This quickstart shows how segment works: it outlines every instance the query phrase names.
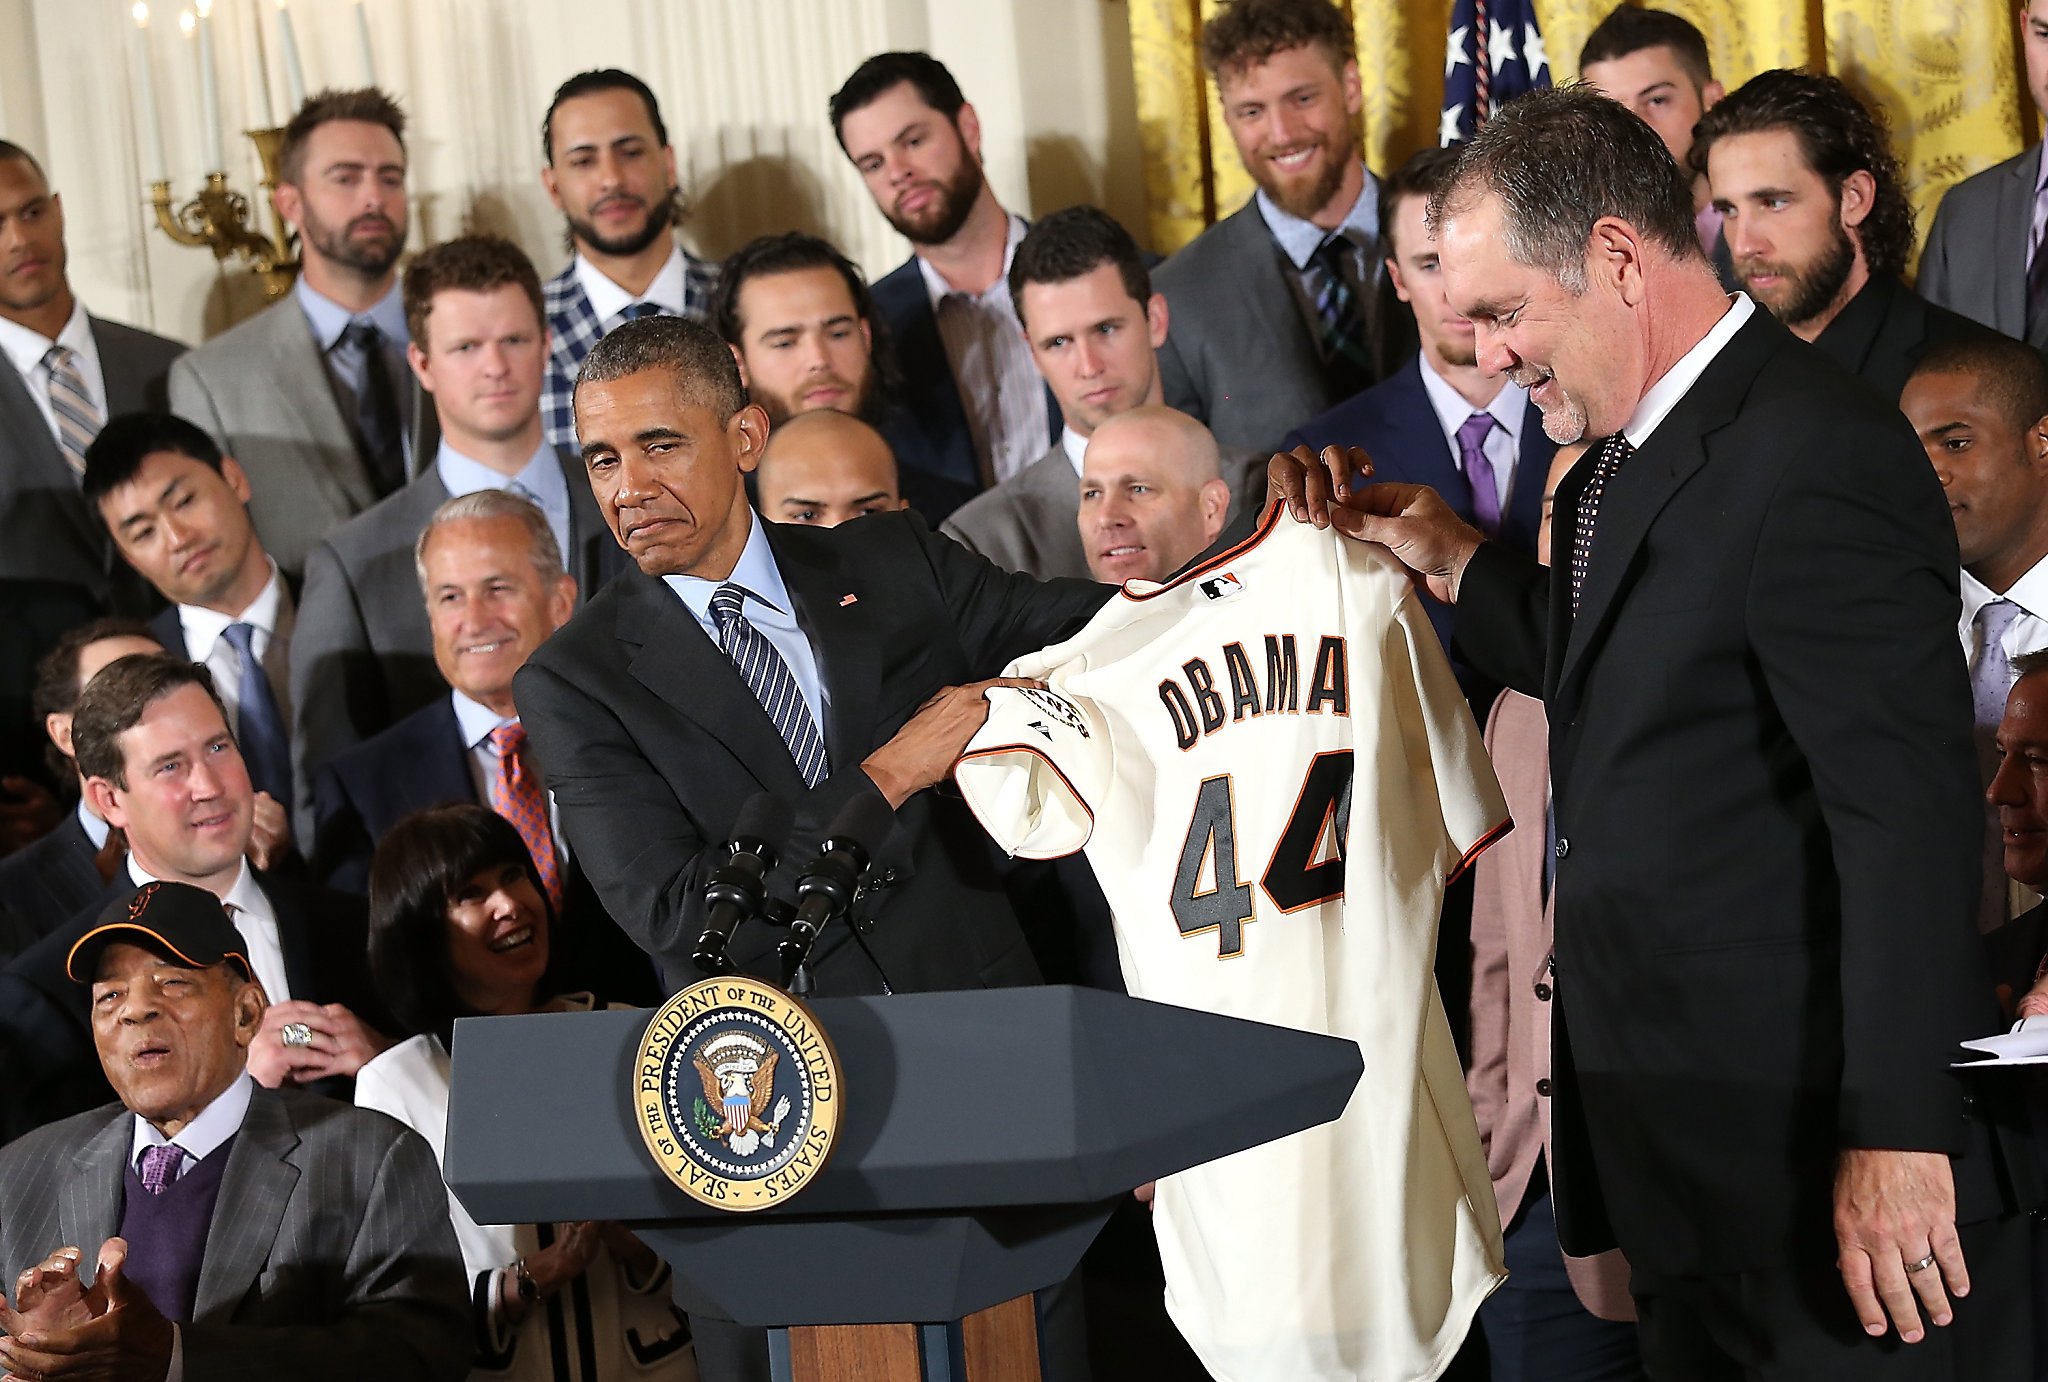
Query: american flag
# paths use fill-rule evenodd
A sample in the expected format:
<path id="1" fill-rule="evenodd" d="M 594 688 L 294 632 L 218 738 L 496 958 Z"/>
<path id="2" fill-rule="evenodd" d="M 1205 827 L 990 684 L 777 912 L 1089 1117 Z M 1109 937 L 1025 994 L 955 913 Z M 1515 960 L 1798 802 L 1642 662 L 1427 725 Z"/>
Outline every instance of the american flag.
<path id="1" fill-rule="evenodd" d="M 1529 90 L 1551 86 L 1548 57 L 1537 21 L 1533 0 L 1455 0 L 1446 49 L 1445 85 L 1439 135 L 1441 144 L 1448 145 L 1470 139 L 1487 118 L 1509 100 Z"/>

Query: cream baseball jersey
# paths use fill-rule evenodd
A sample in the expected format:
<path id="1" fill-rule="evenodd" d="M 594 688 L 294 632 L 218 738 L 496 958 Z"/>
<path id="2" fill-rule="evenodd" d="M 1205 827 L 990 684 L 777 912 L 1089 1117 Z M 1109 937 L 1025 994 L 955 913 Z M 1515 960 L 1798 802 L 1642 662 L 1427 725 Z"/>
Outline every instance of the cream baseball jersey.
<path id="1" fill-rule="evenodd" d="M 1510 823 L 1477 728 L 1409 582 L 1382 550 L 1292 520 L 1276 507 L 1247 542 L 1167 585 L 1133 581 L 1072 639 L 1016 661 L 1007 673 L 1044 680 L 1049 690 L 992 688 L 990 716 L 954 769 L 957 783 L 986 828 L 1011 854 L 1042 859 L 1085 849 L 1113 911 L 1122 972 L 1134 996 L 1356 1039 L 1365 1074 L 1338 1121 L 1183 1172 L 1160 1182 L 1154 1208 L 1171 1316 L 1207 1368 L 1222 1382 L 1432 1379 L 1451 1361 L 1481 1300 L 1502 1280 L 1500 1225 L 1459 1062 L 1432 975 L 1443 886 Z"/>

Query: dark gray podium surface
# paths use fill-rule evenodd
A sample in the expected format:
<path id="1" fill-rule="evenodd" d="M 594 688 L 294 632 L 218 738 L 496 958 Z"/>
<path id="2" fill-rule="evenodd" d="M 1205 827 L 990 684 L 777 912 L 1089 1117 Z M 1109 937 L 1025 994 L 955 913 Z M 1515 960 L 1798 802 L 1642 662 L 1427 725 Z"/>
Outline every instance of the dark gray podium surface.
<path id="1" fill-rule="evenodd" d="M 444 1174 L 478 1223 L 626 1220 L 674 1266 L 683 1304 L 757 1326 L 952 1320 L 1065 1278 L 1119 1197 L 1138 1184 L 1334 1119 L 1341 1113 L 1363 1069 L 1359 1048 L 1349 1041 L 1079 988 L 1043 987 L 823 1000 L 809 1004 L 840 1054 L 844 1099 L 837 1145 L 819 1177 L 791 1201 L 748 1215 L 705 1207 L 670 1184 L 656 1167 L 637 1127 L 631 1092 L 648 1010 L 465 1020 L 456 1024 Z"/>

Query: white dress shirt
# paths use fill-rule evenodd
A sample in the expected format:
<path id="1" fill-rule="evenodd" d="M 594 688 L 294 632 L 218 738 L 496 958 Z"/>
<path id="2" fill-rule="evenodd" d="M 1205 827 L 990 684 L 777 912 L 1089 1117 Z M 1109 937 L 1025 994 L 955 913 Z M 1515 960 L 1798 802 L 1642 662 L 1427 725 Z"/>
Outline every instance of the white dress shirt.
<path id="1" fill-rule="evenodd" d="M 254 600 L 243 610 L 233 616 L 200 606 L 178 605 L 178 615 L 187 658 L 207 666 L 231 723 L 239 725 L 240 679 L 243 671 L 239 655 L 224 635 L 227 628 L 240 622 L 252 626 L 251 652 L 260 666 L 266 655 L 277 625 L 283 589 L 275 561 L 270 562 L 270 577 Z"/>
<path id="2" fill-rule="evenodd" d="M 509 476 L 484 463 L 457 452 L 444 438 L 436 457 L 436 473 L 452 499 L 491 488 L 513 493 L 536 503 L 547 520 L 566 568 L 570 554 L 571 498 L 561 464 L 554 449 L 543 437 L 539 447 L 518 473 Z"/>
<path id="3" fill-rule="evenodd" d="M 1425 352 L 1418 357 L 1425 392 L 1437 416 L 1454 462 L 1462 469 L 1462 457 L 1458 442 L 1458 432 L 1475 412 L 1485 412 L 1501 424 L 1490 432 L 1481 446 L 1495 480 L 1501 514 L 1507 513 L 1518 461 L 1520 437 L 1527 407 L 1527 390 L 1502 378 L 1498 391 L 1484 408 L 1475 408 L 1436 371 Z"/>
<path id="4" fill-rule="evenodd" d="M 750 534 L 729 581 L 745 588 L 750 593 L 741 610 L 747 621 L 770 642 L 788 666 L 823 741 L 826 722 L 824 712 L 830 701 L 819 672 L 817 658 L 796 619 L 791 599 L 767 542 L 760 518 L 749 510 Z M 722 582 L 682 575 L 670 575 L 663 578 L 716 645 L 720 636 L 710 610 L 711 599 Z"/>
<path id="5" fill-rule="evenodd" d="M 1755 310 L 1753 301 L 1744 293 L 1730 294 L 1730 306 L 1715 326 L 1644 393 L 1622 434 L 1633 448 L 1640 449 L 1657 427 L 1677 405 L 1708 366 L 1747 321 Z"/>
<path id="6" fill-rule="evenodd" d="M 957 385 L 986 483 L 993 487 L 1042 457 L 1050 423 L 1045 386 L 1031 356 L 1008 289 L 1008 271 L 1027 228 L 1021 218 L 1011 215 L 1001 274 L 978 295 L 953 289 L 935 267 L 920 254 L 916 258 L 951 372 Z"/>
<path id="7" fill-rule="evenodd" d="M 103 420 L 108 416 L 104 373 L 84 304 L 78 300 L 71 315 L 54 341 L 31 329 L 0 317 L 0 349 L 20 375 L 54 441 L 60 436 L 50 399 L 50 370 L 44 358 L 53 345 L 62 345 L 74 352 L 76 366 L 87 394 Z"/>
<path id="8" fill-rule="evenodd" d="M 1060 443 L 1062 450 L 1071 463 L 1078 478 L 1083 472 L 1085 454 L 1089 439 L 1076 432 L 1070 424 L 1063 427 Z"/>
<path id="9" fill-rule="evenodd" d="M 628 307 L 641 302 L 651 303 L 669 315 L 685 315 L 686 289 L 684 258 L 679 244 L 672 244 L 671 253 L 644 293 L 636 298 L 578 253 L 573 260 L 573 274 L 601 324 L 608 330 L 617 325 L 616 316 Z"/>
<path id="10" fill-rule="evenodd" d="M 245 859 L 240 866 L 236 881 L 222 900 L 230 920 L 248 947 L 248 958 L 256 978 L 262 985 L 268 1002 L 273 1005 L 291 998 L 275 911 L 254 877 L 253 871 Z M 130 878 L 138 887 L 157 880 L 142 867 L 131 851 L 127 863 Z"/>

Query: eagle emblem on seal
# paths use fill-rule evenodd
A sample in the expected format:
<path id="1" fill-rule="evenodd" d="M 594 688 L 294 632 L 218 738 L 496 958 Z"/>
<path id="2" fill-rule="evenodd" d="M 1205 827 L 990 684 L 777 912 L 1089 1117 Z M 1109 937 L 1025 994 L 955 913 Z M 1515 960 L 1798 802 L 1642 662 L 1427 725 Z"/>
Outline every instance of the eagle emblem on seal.
<path id="1" fill-rule="evenodd" d="M 772 1116 L 767 1116 L 779 1054 L 748 1035 L 733 1032 L 709 1042 L 692 1060 L 703 1087 L 704 1123 L 716 1125 L 700 1129 L 725 1142 L 732 1152 L 745 1157 L 763 1146 L 772 1147 L 791 1106 L 786 1096 L 777 1103 Z"/>

